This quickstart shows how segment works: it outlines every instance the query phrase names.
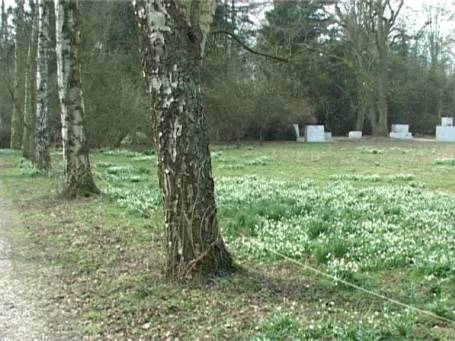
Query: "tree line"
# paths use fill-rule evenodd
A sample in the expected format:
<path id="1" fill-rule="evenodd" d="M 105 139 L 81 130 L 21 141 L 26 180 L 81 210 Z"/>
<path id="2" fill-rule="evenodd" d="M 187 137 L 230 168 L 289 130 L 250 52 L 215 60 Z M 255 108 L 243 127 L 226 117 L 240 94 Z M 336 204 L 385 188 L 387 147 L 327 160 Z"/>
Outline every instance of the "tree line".
<path id="1" fill-rule="evenodd" d="M 351 130 L 363 130 L 366 135 L 386 136 L 392 123 L 408 123 L 416 134 L 433 134 L 440 117 L 454 114 L 455 75 L 453 65 L 453 37 L 441 27 L 454 16 L 448 9 L 432 6 L 425 7 L 419 15 L 424 21 L 415 23 L 405 10 L 405 0 L 312 0 L 308 1 L 274 1 L 265 14 L 265 21 L 261 26 L 247 21 L 252 15 L 242 17 L 242 13 L 254 12 L 254 3 L 226 2 L 218 8 L 220 13 L 236 13 L 235 19 L 225 14 L 219 16 L 215 25 L 236 32 L 244 42 L 253 42 L 257 50 L 278 56 L 287 61 L 281 61 L 248 53 L 233 40 L 230 45 L 216 43 L 227 37 L 213 36 L 213 48 L 209 50 L 206 62 L 206 99 L 212 137 L 218 140 L 243 139 L 282 139 L 294 137 L 290 127 L 292 123 L 307 124 L 323 124 L 335 135 L 346 135 Z"/>
<path id="2" fill-rule="evenodd" d="M 432 134 L 440 116 L 453 114 L 455 82 L 451 50 L 453 42 L 440 25 L 453 14 L 442 8 L 430 7 L 425 9 L 426 21 L 414 28 L 403 10 L 404 2 L 392 0 L 327 0 L 279 1 L 270 3 L 224 0 L 218 1 L 203 63 L 201 82 L 212 141 L 238 141 L 244 139 L 275 140 L 294 138 L 292 124 L 323 124 L 336 135 L 344 135 L 351 130 L 363 130 L 365 134 L 386 135 L 391 123 L 409 123 L 416 134 Z M 87 140 L 91 147 L 120 146 L 122 142 L 153 144 L 153 127 L 147 110 L 148 102 L 140 65 L 139 44 L 133 6 L 128 2 L 87 1 L 81 3 L 81 50 L 82 80 L 85 96 Z M 37 29 L 33 30 L 35 1 L 18 1 L 14 9 L 2 7 L 1 46 L 2 54 L 0 99 L 1 145 L 6 146 L 11 140 L 16 149 L 29 140 L 30 112 L 35 112 L 35 81 Z M 52 145 L 60 145 L 61 141 L 55 53 L 51 50 L 48 56 L 49 74 L 49 133 Z M 50 24 L 49 38 L 51 46 L 55 46 L 55 26 Z M 255 20 L 265 11 L 265 20 L 261 25 Z M 245 50 L 245 46 L 267 55 L 263 56 Z M 52 10 L 50 20 L 55 20 Z"/>

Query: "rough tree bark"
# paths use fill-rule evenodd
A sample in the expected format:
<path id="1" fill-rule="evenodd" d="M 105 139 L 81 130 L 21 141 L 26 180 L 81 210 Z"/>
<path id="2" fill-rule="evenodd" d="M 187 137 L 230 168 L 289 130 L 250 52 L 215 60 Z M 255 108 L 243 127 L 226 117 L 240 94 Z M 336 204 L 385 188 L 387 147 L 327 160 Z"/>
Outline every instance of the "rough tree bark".
<path id="1" fill-rule="evenodd" d="M 180 279 L 196 274 L 213 274 L 227 272 L 233 269 L 231 257 L 226 248 L 220 233 L 217 216 L 206 120 L 203 110 L 199 80 L 200 66 L 215 7 L 215 0 L 196 1 L 160 0 L 144 0 L 136 2 L 136 11 L 140 32 L 140 41 L 143 69 L 151 100 L 151 112 L 154 120 L 155 142 L 158 153 L 160 186 L 163 200 L 167 238 L 167 276 Z"/>
<path id="2" fill-rule="evenodd" d="M 28 46 L 25 74 L 25 87 L 23 120 L 22 153 L 23 157 L 28 159 L 33 160 L 34 156 L 34 142 L 35 120 L 35 105 L 36 83 L 35 79 L 36 71 L 36 58 L 37 50 L 38 28 L 39 5 L 38 0 L 34 0 L 32 28 Z"/>
<path id="3" fill-rule="evenodd" d="M 39 7 L 38 44 L 38 51 L 36 77 L 37 98 L 36 113 L 36 130 L 35 137 L 36 153 L 35 160 L 38 169 L 47 172 L 50 167 L 49 136 L 48 115 L 48 61 L 50 41 L 49 36 L 49 21 L 51 6 L 50 0 L 40 0 Z"/>
<path id="4" fill-rule="evenodd" d="M 22 137 L 21 125 L 22 121 L 20 116 L 21 108 L 19 100 L 19 93 L 21 89 L 21 77 L 23 77 L 23 70 L 22 65 L 24 56 L 23 52 L 24 36 L 24 0 L 17 0 L 16 2 L 15 27 L 16 32 L 15 36 L 14 57 L 14 81 L 12 97 L 12 104 L 11 129 L 11 140 L 10 147 L 13 149 L 21 149 Z"/>
<path id="5" fill-rule="evenodd" d="M 86 138 L 84 117 L 85 113 L 81 83 L 80 44 L 80 7 L 79 0 L 59 0 L 55 2 L 56 20 L 56 36 L 57 68 L 58 87 L 61 109 L 63 151 L 65 179 L 64 186 L 64 194 L 69 198 L 84 196 L 100 192 L 95 184 L 90 167 L 88 142 Z"/>

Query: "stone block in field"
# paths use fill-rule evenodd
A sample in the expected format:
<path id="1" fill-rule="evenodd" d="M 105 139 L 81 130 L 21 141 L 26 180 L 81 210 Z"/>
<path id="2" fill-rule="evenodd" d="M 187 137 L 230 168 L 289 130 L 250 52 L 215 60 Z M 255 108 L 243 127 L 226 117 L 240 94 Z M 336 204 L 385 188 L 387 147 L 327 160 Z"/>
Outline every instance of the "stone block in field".
<path id="1" fill-rule="evenodd" d="M 332 133 L 330 132 L 325 132 L 325 140 L 331 140 L 332 138 Z"/>
<path id="2" fill-rule="evenodd" d="M 437 141 L 446 142 L 455 142 L 455 127 L 453 126 L 437 126 L 436 129 L 436 139 Z"/>
<path id="3" fill-rule="evenodd" d="M 409 125 L 407 124 L 392 124 L 392 130 L 389 135 L 391 137 L 389 138 L 408 140 L 408 139 L 412 139 L 413 137 L 412 133 L 409 132 Z"/>
<path id="4" fill-rule="evenodd" d="M 446 127 L 454 126 L 453 125 L 453 117 L 442 117 L 441 120 L 441 126 Z"/>
<path id="5" fill-rule="evenodd" d="M 406 140 L 410 139 L 413 139 L 413 137 L 412 133 L 408 132 L 394 132 L 392 131 L 389 136 L 391 137 L 389 138 L 400 139 Z"/>
<path id="6" fill-rule="evenodd" d="M 352 139 L 358 139 L 362 138 L 362 131 L 350 131 L 348 135 L 349 138 Z"/>
<path id="7" fill-rule="evenodd" d="M 322 125 L 309 125 L 305 126 L 305 141 L 308 142 L 325 142 L 325 135 L 324 126 Z"/>
<path id="8" fill-rule="evenodd" d="M 395 133 L 409 133 L 409 125 L 407 124 L 392 124 L 392 132 Z"/>

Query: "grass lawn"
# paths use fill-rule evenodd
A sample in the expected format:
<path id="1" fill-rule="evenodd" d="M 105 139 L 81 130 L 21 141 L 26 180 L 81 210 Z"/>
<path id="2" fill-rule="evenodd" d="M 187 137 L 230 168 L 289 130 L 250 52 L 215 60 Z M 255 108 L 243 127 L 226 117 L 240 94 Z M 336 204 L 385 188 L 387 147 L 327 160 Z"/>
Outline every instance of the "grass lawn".
<path id="1" fill-rule="evenodd" d="M 242 270 L 232 275 L 186 285 L 172 283 L 163 276 L 163 223 L 156 172 L 156 157 L 152 151 L 102 150 L 92 153 L 92 164 L 97 183 L 103 192 L 101 196 L 68 202 L 60 199 L 61 164 L 58 152 L 53 153 L 54 169 L 50 177 L 42 176 L 15 153 L 0 149 L 0 196 L 13 201 L 18 208 L 25 231 L 36 249 L 46 250 L 47 261 L 59 264 L 66 294 L 81 316 L 81 334 L 102 339 L 148 338 L 281 340 L 286 339 L 347 340 L 455 340 L 455 326 L 401 307 L 316 275 L 267 251 L 271 249 L 306 264 L 370 290 L 455 321 L 455 145 L 416 141 L 412 142 L 366 139 L 354 142 L 344 140 L 323 144 L 269 143 L 262 145 L 212 146 L 212 155 L 221 225 L 228 246 Z"/>

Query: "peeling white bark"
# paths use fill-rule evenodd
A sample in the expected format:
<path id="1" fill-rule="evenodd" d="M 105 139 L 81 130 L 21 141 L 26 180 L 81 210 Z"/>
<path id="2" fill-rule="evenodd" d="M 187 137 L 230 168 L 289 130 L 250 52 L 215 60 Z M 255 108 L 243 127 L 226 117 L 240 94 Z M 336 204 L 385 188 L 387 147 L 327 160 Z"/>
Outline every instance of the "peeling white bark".
<path id="1" fill-rule="evenodd" d="M 57 73 L 57 77 L 59 98 L 61 102 L 60 108 L 61 112 L 62 137 L 63 151 L 63 159 L 66 164 L 67 152 L 67 143 L 68 139 L 67 128 L 67 106 L 62 103 L 67 96 L 67 88 L 64 83 L 68 80 L 63 76 L 69 73 L 67 65 L 69 64 L 64 64 L 63 56 L 69 52 L 62 49 L 69 45 L 69 41 L 63 42 L 64 11 L 63 7 L 58 0 L 55 1 L 56 31 L 56 39 Z"/>
<path id="2" fill-rule="evenodd" d="M 189 0 L 185 1 L 171 0 L 136 0 L 136 11 L 141 35 L 140 39 L 143 68 L 152 104 L 151 113 L 154 119 L 155 131 L 155 142 L 159 157 L 159 175 L 164 207 L 168 246 L 168 274 L 173 277 L 183 277 L 195 271 L 214 273 L 230 270 L 232 264 L 232 260 L 224 245 L 218 226 L 207 131 L 205 116 L 203 112 L 199 82 L 199 69 L 215 8 L 215 0 Z"/>

